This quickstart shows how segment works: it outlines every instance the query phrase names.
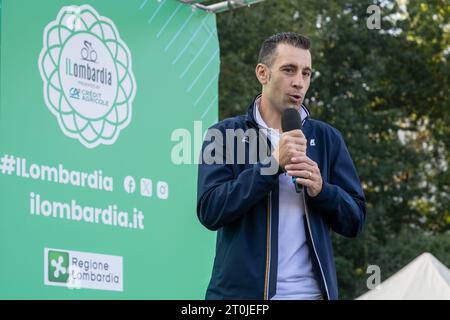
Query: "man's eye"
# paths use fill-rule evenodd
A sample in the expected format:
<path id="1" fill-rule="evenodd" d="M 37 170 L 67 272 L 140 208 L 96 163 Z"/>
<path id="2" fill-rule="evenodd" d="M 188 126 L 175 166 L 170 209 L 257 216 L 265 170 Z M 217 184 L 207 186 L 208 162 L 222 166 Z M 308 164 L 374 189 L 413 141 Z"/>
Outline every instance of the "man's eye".
<path id="1" fill-rule="evenodd" d="M 285 71 L 290 73 L 294 72 L 294 69 L 292 68 L 286 68 Z"/>
<path id="2" fill-rule="evenodd" d="M 311 73 L 309 72 L 303 72 L 303 75 L 307 77 L 310 77 L 311 75 Z"/>

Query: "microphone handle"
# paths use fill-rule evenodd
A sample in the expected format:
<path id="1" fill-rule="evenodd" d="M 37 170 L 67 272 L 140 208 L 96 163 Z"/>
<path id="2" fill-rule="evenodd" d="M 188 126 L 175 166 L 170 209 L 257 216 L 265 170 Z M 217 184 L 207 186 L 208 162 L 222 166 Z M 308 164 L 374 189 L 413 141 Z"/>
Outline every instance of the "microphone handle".
<path id="1" fill-rule="evenodd" d="M 303 185 L 300 184 L 296 182 L 296 179 L 299 177 L 292 177 L 292 182 L 294 183 L 296 192 L 299 193 L 303 192 Z"/>

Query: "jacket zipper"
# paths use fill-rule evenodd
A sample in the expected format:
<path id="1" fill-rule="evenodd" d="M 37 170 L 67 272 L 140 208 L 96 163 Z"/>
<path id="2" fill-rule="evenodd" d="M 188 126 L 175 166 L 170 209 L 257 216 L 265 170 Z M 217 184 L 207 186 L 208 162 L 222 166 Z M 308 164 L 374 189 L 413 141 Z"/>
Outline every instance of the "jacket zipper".
<path id="1" fill-rule="evenodd" d="M 265 275 L 264 296 L 264 300 L 269 300 L 269 289 L 270 273 L 271 251 L 271 205 L 272 191 L 270 191 L 268 196 L 267 205 L 267 220 L 266 243 L 266 266 Z M 267 156 L 271 156 L 271 146 L 270 139 L 266 136 L 267 150 Z"/>
<path id="2" fill-rule="evenodd" d="M 323 272 L 319 257 L 318 257 L 315 246 L 310 225 L 309 216 L 304 192 L 306 192 L 305 188 L 302 193 L 304 203 L 305 213 L 306 218 L 307 222 L 308 229 L 312 244 L 314 253 L 318 262 L 321 273 L 322 279 L 325 285 L 325 287 L 328 301 L 330 298 L 326 280 Z"/>
<path id="3" fill-rule="evenodd" d="M 266 264 L 265 277 L 264 296 L 264 300 L 268 300 L 269 298 L 269 288 L 270 270 L 271 242 L 271 200 L 272 192 L 270 192 L 268 198 L 267 204 L 268 208 L 267 213 L 267 220 L 266 249 Z"/>

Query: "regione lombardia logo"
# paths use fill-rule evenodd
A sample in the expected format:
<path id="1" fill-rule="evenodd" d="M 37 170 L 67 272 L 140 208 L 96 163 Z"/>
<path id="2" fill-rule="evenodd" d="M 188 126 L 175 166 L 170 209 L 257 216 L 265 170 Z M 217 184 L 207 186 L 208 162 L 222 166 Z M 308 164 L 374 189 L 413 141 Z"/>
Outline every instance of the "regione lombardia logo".
<path id="1" fill-rule="evenodd" d="M 115 25 L 110 19 L 100 16 L 94 8 L 88 5 L 65 7 L 61 9 L 56 19 L 47 25 L 44 32 L 44 45 L 39 58 L 39 70 L 44 83 L 44 96 L 46 105 L 57 119 L 60 127 L 66 136 L 77 139 L 87 148 L 94 148 L 102 144 L 110 145 L 116 142 L 120 132 L 131 122 L 132 106 L 136 91 L 136 84 L 132 69 L 132 60 L 130 51 L 120 37 Z"/>

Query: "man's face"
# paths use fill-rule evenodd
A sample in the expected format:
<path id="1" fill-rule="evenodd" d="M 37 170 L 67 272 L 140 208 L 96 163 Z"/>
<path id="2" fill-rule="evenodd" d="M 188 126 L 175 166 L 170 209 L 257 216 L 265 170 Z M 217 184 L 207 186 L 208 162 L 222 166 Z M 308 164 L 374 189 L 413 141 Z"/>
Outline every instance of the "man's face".
<path id="1" fill-rule="evenodd" d="M 258 77 L 263 86 L 263 93 L 273 107 L 281 112 L 288 108 L 294 108 L 299 109 L 303 101 L 310 84 L 312 70 L 311 55 L 309 50 L 299 48 L 286 44 L 281 43 L 277 47 L 276 52 L 270 67 L 266 66 L 267 77 L 263 81 Z"/>

